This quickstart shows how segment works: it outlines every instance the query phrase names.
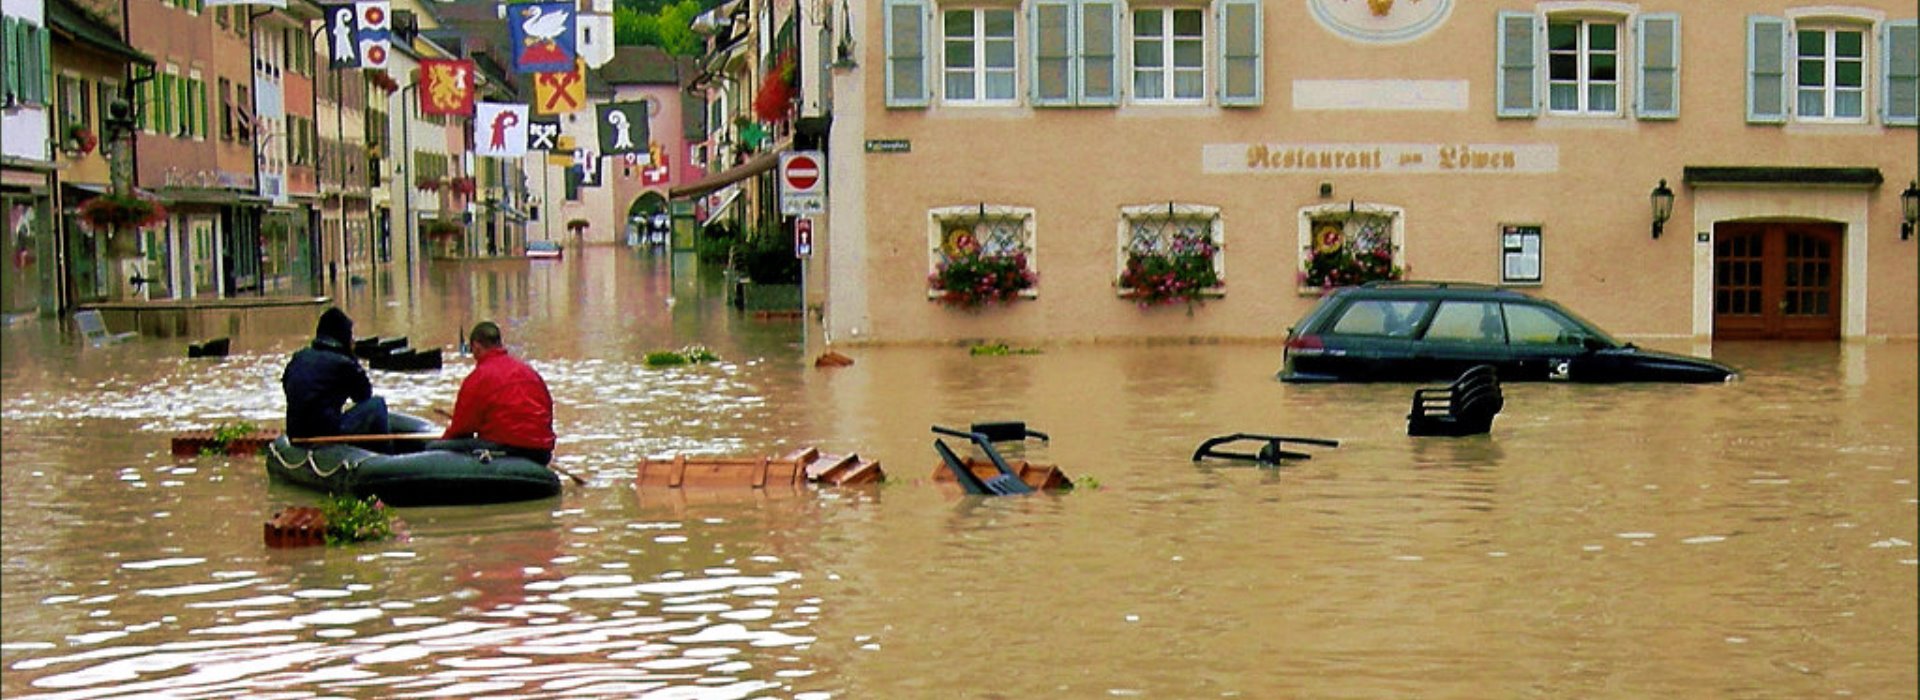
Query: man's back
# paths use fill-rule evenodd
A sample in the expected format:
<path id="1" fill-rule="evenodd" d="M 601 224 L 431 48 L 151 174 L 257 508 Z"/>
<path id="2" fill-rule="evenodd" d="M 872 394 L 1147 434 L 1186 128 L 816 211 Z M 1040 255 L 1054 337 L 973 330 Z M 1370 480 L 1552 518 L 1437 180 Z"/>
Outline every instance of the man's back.
<path id="1" fill-rule="evenodd" d="M 339 434 L 341 429 L 342 407 L 348 400 L 365 401 L 371 394 L 370 380 L 348 349 L 331 339 L 318 339 L 310 346 L 296 352 L 285 369 L 281 379 L 287 402 L 286 432 L 291 437 L 309 437 Z"/>
<path id="2" fill-rule="evenodd" d="M 477 353 L 476 366 L 463 382 L 456 402 L 455 419 L 448 429 L 448 435 L 457 436 L 471 433 L 482 439 L 505 445 L 536 450 L 551 450 L 555 443 L 552 411 L 553 403 L 547 385 L 535 370 L 503 349 L 490 349 Z"/>

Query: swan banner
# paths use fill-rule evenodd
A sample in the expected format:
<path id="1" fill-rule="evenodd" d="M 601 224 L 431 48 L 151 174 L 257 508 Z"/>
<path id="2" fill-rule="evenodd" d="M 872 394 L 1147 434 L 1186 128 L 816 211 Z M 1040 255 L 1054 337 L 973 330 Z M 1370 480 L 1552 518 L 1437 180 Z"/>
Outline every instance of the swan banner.
<path id="1" fill-rule="evenodd" d="M 570 2 L 541 2 L 509 4 L 507 8 L 507 21 L 510 31 L 513 64 L 516 71 L 524 73 L 549 73 L 570 71 L 574 68 L 577 57 L 575 3 Z"/>

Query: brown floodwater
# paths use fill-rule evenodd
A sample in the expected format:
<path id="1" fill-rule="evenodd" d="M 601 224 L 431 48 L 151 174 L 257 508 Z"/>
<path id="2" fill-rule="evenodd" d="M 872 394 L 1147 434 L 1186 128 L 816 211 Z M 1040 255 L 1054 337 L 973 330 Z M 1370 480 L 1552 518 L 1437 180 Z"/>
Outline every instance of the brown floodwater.
<path id="1" fill-rule="evenodd" d="M 1740 367 L 1744 378 L 1725 386 L 1512 384 L 1491 436 L 1411 439 L 1404 432 L 1412 385 L 1303 386 L 1278 383 L 1279 344 L 1063 345 L 1017 356 L 973 357 L 965 347 L 842 348 L 855 366 L 815 370 L 800 319 L 759 319 L 725 307 L 714 273 L 631 250 L 572 250 L 562 262 L 442 265 L 409 283 L 383 278 L 346 296 L 359 331 L 451 347 L 474 320 L 500 320 L 510 347 L 545 375 L 557 400 L 558 464 L 590 480 L 546 501 L 497 506 L 399 509 L 408 539 L 332 548 L 267 549 L 261 526 L 280 507 L 318 503 L 317 495 L 268 480 L 260 457 L 170 457 L 172 433 L 240 419 L 281 424 L 280 365 L 312 332 L 307 317 L 248 323 L 225 360 L 187 360 L 181 338 L 89 349 L 47 322 L 4 330 L 0 693 L 9 698 L 205 697 L 894 698 L 1915 698 L 1918 691 L 1916 344 L 1912 342 L 1677 345 Z M 635 493 L 637 459 L 677 452 L 764 455 L 811 445 L 880 460 L 890 479 L 881 487 L 729 493 Z M 1069 493 L 981 499 L 933 482 L 932 426 L 1012 418 L 1052 436 L 1007 451 L 1059 467 L 1081 487 Z M 1201 440 L 1238 431 L 1340 439 L 1278 469 L 1189 459 Z M 443 372 L 374 375 L 394 409 L 421 414 L 450 403 L 471 361 L 452 353 Z M 648 368 L 642 355 L 697 343 L 717 352 L 717 364 Z"/>

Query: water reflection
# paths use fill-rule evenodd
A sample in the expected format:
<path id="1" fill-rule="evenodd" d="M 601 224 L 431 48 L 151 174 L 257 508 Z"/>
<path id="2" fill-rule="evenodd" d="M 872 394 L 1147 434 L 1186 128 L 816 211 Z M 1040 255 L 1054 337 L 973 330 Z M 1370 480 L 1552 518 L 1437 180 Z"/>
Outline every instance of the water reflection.
<path id="1" fill-rule="evenodd" d="M 408 540 L 341 548 L 274 550 L 261 546 L 261 523 L 281 506 L 314 502 L 311 493 L 268 482 L 258 458 L 170 458 L 168 433 L 237 418 L 279 424 L 279 367 L 311 331 L 311 322 L 250 325 L 227 360 L 185 360 L 176 342 L 149 340 L 96 352 L 53 330 L 9 328 L 4 337 L 0 510 L 5 551 L 0 693 L 12 697 L 1157 697 L 1914 697 L 1916 682 L 1916 392 L 1914 344 L 1715 344 L 1715 356 L 1743 369 L 1743 381 L 1723 386 L 1511 384 L 1492 436 L 1413 439 L 1404 434 L 1412 386 L 1292 386 L 1273 381 L 1278 349 L 1254 345 L 1048 347 L 1039 355 L 976 358 L 957 348 L 853 348 L 854 367 L 810 369 L 795 321 L 762 321 L 727 309 L 696 267 L 626 251 L 586 249 L 554 264 L 491 263 L 430 269 L 413 292 L 351 290 L 346 302 L 363 332 L 449 346 L 477 318 L 504 320 L 509 345 L 545 374 L 557 398 L 562 465 L 591 479 L 547 501 L 492 507 L 402 509 Z M 880 459 L 893 480 L 877 489 L 732 493 L 636 492 L 630 480 L 638 457 L 679 451 L 768 454 L 808 445 Z M 986 500 L 932 484 L 931 425 L 1019 419 L 1054 438 L 1009 450 L 1101 485 L 1062 495 Z M 1341 445 L 1274 469 L 1187 461 L 1201 439 L 1234 431 L 1339 438 Z M 374 378 L 399 411 L 449 404 L 469 361 L 451 354 L 443 372 Z M 643 353 L 697 343 L 716 349 L 720 364 L 646 368 Z"/>

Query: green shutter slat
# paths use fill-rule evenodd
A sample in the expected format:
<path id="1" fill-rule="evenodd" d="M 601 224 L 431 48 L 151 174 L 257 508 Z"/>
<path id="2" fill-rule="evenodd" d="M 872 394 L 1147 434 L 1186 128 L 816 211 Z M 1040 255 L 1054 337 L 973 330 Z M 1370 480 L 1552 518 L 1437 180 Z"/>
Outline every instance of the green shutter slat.
<path id="1" fill-rule="evenodd" d="M 1073 8 L 1070 0 L 1037 0 L 1032 3 L 1030 19 L 1032 62 L 1032 76 L 1030 81 L 1031 101 L 1035 106 L 1063 106 L 1073 104 L 1076 83 L 1073 56 Z"/>
<path id="2" fill-rule="evenodd" d="M 1109 106 L 1118 104 L 1120 79 L 1118 46 L 1122 35 L 1121 11 L 1118 3 L 1111 0 L 1082 0 L 1076 9 L 1074 62 L 1079 66 L 1076 72 L 1075 100 L 1077 104 L 1087 106 Z"/>
<path id="3" fill-rule="evenodd" d="M 1221 55 L 1219 97 L 1221 105 L 1237 107 L 1258 106 L 1263 102 L 1263 68 L 1261 58 L 1263 41 L 1262 4 L 1257 0 L 1227 0 L 1222 6 L 1220 15 Z"/>
<path id="4" fill-rule="evenodd" d="M 50 31 L 43 25 L 35 28 L 38 41 L 36 61 L 39 93 L 38 98 L 41 104 L 50 106 L 49 84 L 52 73 L 50 45 Z"/>
<path id="5" fill-rule="evenodd" d="M 1787 55 L 1788 34 L 1786 22 L 1783 18 L 1754 15 L 1747 18 L 1747 89 L 1746 118 L 1749 123 L 1784 123 L 1787 119 Z"/>
<path id="6" fill-rule="evenodd" d="M 925 0 L 887 0 L 884 5 L 885 33 L 887 62 L 885 72 L 885 104 L 889 107 L 926 107 L 930 102 L 927 45 L 929 9 Z"/>
<path id="7" fill-rule="evenodd" d="M 1503 11 L 1497 15 L 1497 40 L 1496 113 L 1498 117 L 1532 118 L 1537 115 L 1536 84 L 1536 19 L 1532 13 Z"/>
<path id="8" fill-rule="evenodd" d="M 1680 16 L 1673 13 L 1653 13 L 1639 16 L 1636 20 L 1637 65 L 1639 73 L 1636 91 L 1636 113 L 1642 119 L 1676 119 L 1679 115 L 1679 81 L 1681 46 Z"/>
<path id="9" fill-rule="evenodd" d="M 1912 20 L 1888 21 L 1882 28 L 1881 46 L 1885 47 L 1882 53 L 1881 109 L 1883 124 L 1895 126 L 1920 126 L 1920 21 Z"/>

